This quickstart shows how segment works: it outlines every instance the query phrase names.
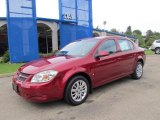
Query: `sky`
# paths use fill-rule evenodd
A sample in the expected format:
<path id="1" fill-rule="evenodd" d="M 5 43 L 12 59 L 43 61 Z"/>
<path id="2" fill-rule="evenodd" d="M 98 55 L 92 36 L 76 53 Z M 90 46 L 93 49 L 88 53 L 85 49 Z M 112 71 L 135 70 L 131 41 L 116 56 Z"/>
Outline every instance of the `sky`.
<path id="1" fill-rule="evenodd" d="M 109 30 L 113 28 L 115 28 L 119 31 L 121 32 L 125 32 L 127 27 L 130 26 L 132 27 L 132 30 L 139 29 L 144 33 L 148 30 L 150 29 L 154 31 L 160 32 L 160 7 L 160 0 L 92 0 L 93 2 L 93 26 L 96 27 L 98 26 L 100 28 Z M 53 14 L 47 11 L 56 11 L 56 10 L 58 6 L 52 4 L 58 0 L 36 0 L 37 4 L 37 16 L 40 17 L 45 17 L 49 18 L 58 17 L 58 12 L 55 12 L 55 14 Z M 0 0 L 0 16 L 4 16 L 6 15 L 5 4 L 5 0 Z M 107 23 L 104 28 L 103 22 L 106 21 Z"/>
<path id="2" fill-rule="evenodd" d="M 107 23 L 105 28 L 108 29 L 116 28 L 117 29 L 120 31 L 126 31 L 126 29 L 128 26 L 132 26 L 132 30 L 139 29 L 143 32 L 145 32 L 150 29 L 154 31 L 156 31 L 160 32 L 160 0 L 93 0 L 93 14 L 94 26 L 98 26 L 102 28 L 104 28 L 103 23 L 103 21 L 106 21 Z"/>

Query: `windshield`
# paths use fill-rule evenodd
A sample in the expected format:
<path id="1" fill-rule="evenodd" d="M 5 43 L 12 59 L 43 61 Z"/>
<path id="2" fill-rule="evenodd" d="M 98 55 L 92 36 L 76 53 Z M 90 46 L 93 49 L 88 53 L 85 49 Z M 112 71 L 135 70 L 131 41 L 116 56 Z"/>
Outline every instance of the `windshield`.
<path id="1" fill-rule="evenodd" d="M 75 56 L 83 56 L 87 55 L 92 48 L 98 43 L 98 39 L 90 39 L 88 40 L 84 40 L 73 42 L 67 45 L 59 51 L 55 54 L 57 55 L 62 56 L 68 55 Z"/>

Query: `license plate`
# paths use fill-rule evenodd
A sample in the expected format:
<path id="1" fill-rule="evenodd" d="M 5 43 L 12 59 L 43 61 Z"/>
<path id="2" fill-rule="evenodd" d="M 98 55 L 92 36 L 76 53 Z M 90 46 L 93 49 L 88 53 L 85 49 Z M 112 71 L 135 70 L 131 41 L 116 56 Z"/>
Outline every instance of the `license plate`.
<path id="1" fill-rule="evenodd" d="M 18 86 L 16 84 L 12 83 L 13 90 L 18 93 Z"/>

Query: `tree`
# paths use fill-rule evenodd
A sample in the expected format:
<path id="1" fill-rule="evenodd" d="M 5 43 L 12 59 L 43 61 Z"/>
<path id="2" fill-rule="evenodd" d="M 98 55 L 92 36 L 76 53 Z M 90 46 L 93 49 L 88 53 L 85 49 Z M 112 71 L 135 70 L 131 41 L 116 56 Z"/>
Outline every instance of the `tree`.
<path id="1" fill-rule="evenodd" d="M 153 40 L 153 34 L 152 30 L 148 30 L 146 33 L 145 40 L 146 45 L 149 46 L 153 43 L 151 43 Z"/>
<path id="2" fill-rule="evenodd" d="M 158 32 L 154 32 L 154 35 L 158 36 L 159 37 L 160 37 L 160 33 Z"/>
<path id="3" fill-rule="evenodd" d="M 142 47 L 146 48 L 145 40 L 143 36 L 142 36 L 138 38 L 139 42 L 139 46 Z"/>
<path id="4" fill-rule="evenodd" d="M 134 30 L 132 34 L 133 35 L 139 40 L 139 46 L 144 47 L 146 47 L 145 41 L 143 35 L 142 37 L 142 32 L 141 31 L 137 29 L 138 30 Z"/>
<path id="5" fill-rule="evenodd" d="M 152 30 L 148 30 L 146 33 L 145 41 L 146 45 L 147 46 L 151 46 L 154 40 L 160 39 L 160 33 L 158 32 L 152 32 Z"/>
<path id="6" fill-rule="evenodd" d="M 150 39 L 153 34 L 152 30 L 148 30 L 146 33 L 146 41 L 145 39 L 146 42 Z"/>
<path id="7" fill-rule="evenodd" d="M 112 27 L 111 32 L 119 33 L 115 28 L 113 28 Z"/>
<path id="8" fill-rule="evenodd" d="M 125 34 L 128 35 L 132 35 L 132 31 L 131 26 L 128 26 L 126 31 Z"/>
<path id="9" fill-rule="evenodd" d="M 137 36 L 142 36 L 142 32 L 139 30 L 134 30 L 132 34 L 136 36 L 139 35 Z"/>

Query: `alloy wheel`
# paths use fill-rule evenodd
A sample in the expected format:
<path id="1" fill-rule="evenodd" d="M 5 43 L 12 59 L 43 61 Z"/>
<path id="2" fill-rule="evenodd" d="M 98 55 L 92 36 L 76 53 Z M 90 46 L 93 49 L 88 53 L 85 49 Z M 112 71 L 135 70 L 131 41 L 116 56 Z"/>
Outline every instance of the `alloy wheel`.
<path id="1" fill-rule="evenodd" d="M 79 102 L 80 102 L 85 99 L 85 98 L 87 94 L 87 89 L 88 91 L 87 84 L 84 82 L 86 81 L 80 80 L 76 81 L 72 86 L 71 91 L 71 96 L 74 101 Z"/>
<path id="2" fill-rule="evenodd" d="M 136 70 L 137 77 L 140 78 L 142 76 L 143 70 L 143 66 L 140 64 L 138 64 Z"/>

